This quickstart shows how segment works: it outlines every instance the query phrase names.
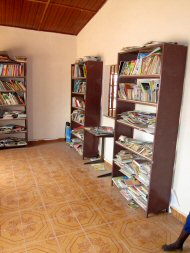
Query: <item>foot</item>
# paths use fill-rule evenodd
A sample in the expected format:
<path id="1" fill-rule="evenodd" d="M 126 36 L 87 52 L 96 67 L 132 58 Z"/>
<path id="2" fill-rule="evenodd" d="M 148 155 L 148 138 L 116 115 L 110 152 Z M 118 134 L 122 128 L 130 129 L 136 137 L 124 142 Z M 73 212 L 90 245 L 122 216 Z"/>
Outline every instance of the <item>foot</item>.
<path id="1" fill-rule="evenodd" d="M 166 245 L 166 244 L 162 246 L 163 251 L 175 251 L 179 250 L 182 251 L 183 250 L 183 246 L 176 243 L 174 243 L 172 244 Z"/>

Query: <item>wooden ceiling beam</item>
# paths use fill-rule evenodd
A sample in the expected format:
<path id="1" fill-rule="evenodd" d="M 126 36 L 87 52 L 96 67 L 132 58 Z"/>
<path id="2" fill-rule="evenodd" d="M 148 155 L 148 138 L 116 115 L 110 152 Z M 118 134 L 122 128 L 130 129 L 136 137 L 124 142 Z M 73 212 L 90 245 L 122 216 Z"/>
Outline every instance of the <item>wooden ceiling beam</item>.
<path id="1" fill-rule="evenodd" d="M 32 2 L 36 2 L 46 4 L 48 3 L 49 6 L 49 4 L 58 6 L 67 8 L 75 10 L 90 12 L 90 13 L 94 14 L 98 11 L 95 11 L 84 8 L 77 7 L 64 4 L 58 3 L 52 3 L 51 0 L 48 0 L 48 2 L 43 1 L 39 0 L 26 0 Z"/>
<path id="2" fill-rule="evenodd" d="M 41 25 L 42 23 L 48 8 L 49 4 L 50 4 L 50 0 L 49 0 L 44 4 L 46 4 L 45 7 L 44 11 L 41 18 L 38 28 L 39 31 L 41 27 Z M 44 3 L 44 2 L 43 1 L 43 3 Z"/>

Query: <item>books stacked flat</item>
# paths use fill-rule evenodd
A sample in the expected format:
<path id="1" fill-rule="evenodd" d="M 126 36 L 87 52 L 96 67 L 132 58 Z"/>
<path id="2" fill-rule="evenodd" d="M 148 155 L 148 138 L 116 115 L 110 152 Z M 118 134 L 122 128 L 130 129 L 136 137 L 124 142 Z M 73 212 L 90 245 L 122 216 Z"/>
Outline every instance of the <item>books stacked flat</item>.
<path id="1" fill-rule="evenodd" d="M 24 65 L 22 64 L 0 64 L 0 76 L 4 76 L 15 77 L 20 76 L 18 77 L 23 77 L 24 75 Z"/>
<path id="2" fill-rule="evenodd" d="M 83 109 L 85 109 L 85 104 L 84 100 L 80 98 L 72 97 L 72 105 L 73 107 L 77 107 Z"/>
<path id="3" fill-rule="evenodd" d="M 70 145 L 72 147 L 81 155 L 83 155 L 83 144 L 82 140 L 81 140 L 77 138 L 72 138 Z"/>
<path id="4" fill-rule="evenodd" d="M 152 158 L 153 150 L 153 143 L 151 142 L 142 141 L 135 139 L 126 137 L 126 136 L 121 135 L 118 140 L 117 142 L 120 144 L 121 144 L 127 148 L 128 148 L 136 152 L 141 155 L 150 159 Z"/>
<path id="5" fill-rule="evenodd" d="M 77 122 L 78 123 L 82 125 L 84 125 L 84 123 L 85 117 L 84 112 L 83 112 L 80 110 L 74 110 L 71 115 L 71 118 L 72 120 Z"/>
<path id="6" fill-rule="evenodd" d="M 16 133 L 21 132 L 25 130 L 25 127 L 23 126 L 11 124 L 3 126 L 0 126 L 0 131 L 1 135 L 3 132 L 3 134 L 12 133 Z"/>
<path id="7" fill-rule="evenodd" d="M 114 132 L 113 128 L 111 127 L 103 126 L 99 126 L 101 127 L 95 127 L 89 128 L 90 132 L 91 132 L 98 135 L 104 135 L 105 133 L 105 135 L 109 134 L 113 134 Z"/>
<path id="8" fill-rule="evenodd" d="M 140 111 L 135 110 L 133 111 L 129 111 L 121 113 L 121 117 L 125 123 L 131 124 L 140 128 L 141 128 L 145 129 L 143 130 L 149 133 L 154 133 L 155 131 L 156 117 L 156 113 L 152 113 Z"/>
<path id="9" fill-rule="evenodd" d="M 159 47 L 150 52 L 150 53 L 143 52 L 139 53 L 138 52 L 137 59 L 129 61 L 120 62 L 119 70 L 119 74 L 120 76 L 125 75 L 149 75 L 160 74 L 161 64 L 161 48 Z"/>
<path id="10" fill-rule="evenodd" d="M 158 79 L 137 79 L 137 84 L 129 83 L 121 83 L 119 84 L 118 97 L 121 99 L 130 100 L 134 100 L 139 101 L 156 103 L 158 102 L 159 88 L 160 84 L 160 80 Z"/>
<path id="11" fill-rule="evenodd" d="M 72 130 L 72 134 L 79 138 L 79 139 L 84 140 L 84 129 L 80 127 L 78 128 L 76 128 Z"/>
<path id="12" fill-rule="evenodd" d="M 16 118 L 17 120 L 17 118 L 21 119 L 25 119 L 26 117 L 26 113 L 22 111 L 4 111 L 6 112 L 2 112 L 2 115 L 1 113 L 0 118 L 7 119 L 12 119 Z"/>
<path id="13" fill-rule="evenodd" d="M 24 82 L 14 80 L 4 81 L 0 80 L 0 91 L 25 91 L 26 89 L 23 83 Z"/>
<path id="14" fill-rule="evenodd" d="M 86 91 L 86 82 L 84 82 L 81 80 L 74 80 L 74 87 L 73 92 L 80 93 L 85 93 Z"/>
<path id="15" fill-rule="evenodd" d="M 21 138 L 11 137 L 7 137 L 9 138 L 0 139 L 0 148 L 9 147 L 23 146 L 27 145 L 27 143 L 25 139 Z"/>

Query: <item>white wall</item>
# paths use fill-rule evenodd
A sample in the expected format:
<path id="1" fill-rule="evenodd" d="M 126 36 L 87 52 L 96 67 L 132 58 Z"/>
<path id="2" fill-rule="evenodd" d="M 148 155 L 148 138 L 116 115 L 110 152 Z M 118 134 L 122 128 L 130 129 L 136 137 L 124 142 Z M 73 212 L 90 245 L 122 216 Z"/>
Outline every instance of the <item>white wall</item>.
<path id="1" fill-rule="evenodd" d="M 108 0 L 103 7 L 77 36 L 77 56 L 80 57 L 87 55 L 100 55 L 104 61 L 104 65 L 108 65 L 117 63 L 117 54 L 120 49 L 125 46 L 140 46 L 149 41 L 164 41 L 168 42 L 173 41 L 188 45 L 190 42 L 190 17 L 189 13 L 190 7 L 190 0 L 144 0 Z M 190 56 L 188 52 L 188 58 L 186 72 L 184 94 L 182 106 L 181 120 L 176 161 L 174 183 L 173 187 L 177 195 L 180 205 L 174 204 L 181 213 L 187 214 L 190 210 L 190 192 L 188 183 L 190 180 L 190 171 L 189 158 L 190 142 L 189 138 L 190 134 L 190 108 L 189 104 L 190 98 L 190 66 L 189 62 Z M 112 155 L 112 147 L 109 142 L 105 150 L 107 160 L 111 161 Z M 113 125 L 113 120 L 112 122 L 103 116 L 102 121 L 104 125 Z"/>
<path id="2" fill-rule="evenodd" d="M 28 99 L 29 129 L 29 140 L 44 139 L 55 139 L 64 137 L 65 122 L 70 120 L 70 64 L 74 62 L 76 58 L 76 37 L 74 36 L 51 33 L 33 31 L 21 29 L 5 27 L 0 27 L 0 34 L 1 38 L 0 43 L 0 51 L 8 51 L 13 56 L 24 56 L 28 57 L 27 71 Z"/>

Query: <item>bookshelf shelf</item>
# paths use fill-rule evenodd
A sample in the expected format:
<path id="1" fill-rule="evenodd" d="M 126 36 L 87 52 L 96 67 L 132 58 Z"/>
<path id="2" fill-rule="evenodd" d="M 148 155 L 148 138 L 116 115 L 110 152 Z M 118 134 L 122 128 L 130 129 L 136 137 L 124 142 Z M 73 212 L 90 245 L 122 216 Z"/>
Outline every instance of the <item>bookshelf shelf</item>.
<path id="1" fill-rule="evenodd" d="M 124 120 L 120 119 L 122 120 L 117 120 L 117 123 L 122 124 L 131 128 L 133 128 L 140 131 L 144 132 L 148 134 L 154 135 L 155 134 L 150 132 L 149 133 L 148 128 L 144 127 L 144 128 L 133 125 L 134 124 L 126 123 Z"/>
<path id="2" fill-rule="evenodd" d="M 122 81 L 124 79 L 150 79 L 154 78 L 159 79 L 160 77 L 161 76 L 156 74 L 154 75 L 120 75 L 119 77 L 119 81 Z"/>
<path id="3" fill-rule="evenodd" d="M 73 96 L 74 95 L 84 96 L 86 94 L 84 93 L 76 92 L 72 92 Z"/>
<path id="4" fill-rule="evenodd" d="M 2 135 L 7 134 L 5 135 L 10 134 L 18 134 L 27 133 L 27 131 L 19 131 L 21 132 L 16 132 L 2 133 L 0 131 L 0 135 Z"/>
<path id="5" fill-rule="evenodd" d="M 79 135 L 72 133 L 73 136 L 79 139 L 83 142 L 83 140 Z"/>
<path id="6" fill-rule="evenodd" d="M 102 75 L 103 63 L 100 61 L 88 61 L 83 63 L 77 64 L 72 64 L 71 67 L 71 113 L 72 111 L 71 118 L 71 130 L 75 129 L 82 126 L 87 127 L 100 126 L 100 115 L 101 101 L 102 79 Z M 93 136 L 86 131 L 84 131 L 83 149 L 82 156 L 83 159 L 97 156 L 98 152 L 98 139 Z M 85 104 L 85 109 L 75 106 L 76 105 L 81 104 L 79 103 Z M 76 118 L 78 119 L 79 116 L 79 119 L 84 121 L 84 124 L 81 124 L 76 121 Z M 75 117 L 72 115 L 77 115 L 77 111 L 81 112 Z M 72 133 L 73 136 L 80 139 L 80 138 Z"/>
<path id="7" fill-rule="evenodd" d="M 144 186 L 147 187 L 148 197 L 144 203 L 139 201 L 135 194 L 131 194 L 132 198 L 145 210 L 147 218 L 150 213 L 156 213 L 168 210 L 170 201 L 173 172 L 173 168 L 175 159 L 179 120 L 182 96 L 186 61 L 187 47 L 181 45 L 166 43 L 159 44 L 138 48 L 134 48 L 118 54 L 118 65 L 119 73 L 137 73 L 134 71 L 139 71 L 139 73 L 157 73 L 152 75 L 120 75 L 118 79 L 118 85 L 117 89 L 119 92 L 116 107 L 115 132 L 114 137 L 114 152 L 113 157 L 115 159 L 119 152 L 126 152 L 126 149 L 131 154 L 135 154 L 142 158 L 146 159 L 149 164 L 150 171 L 148 179 L 148 183 L 144 181 Z M 144 105 L 143 111 L 156 113 L 155 131 L 152 135 L 153 138 L 152 159 L 150 159 L 129 148 L 124 144 L 118 141 L 121 136 L 135 139 L 136 130 L 152 134 L 146 129 L 127 122 L 131 119 L 129 115 L 133 115 L 134 117 L 138 117 L 138 113 L 130 113 L 138 109 L 137 105 Z M 150 82 L 156 86 L 152 86 L 157 89 L 155 93 L 151 93 L 151 99 L 147 101 L 159 101 L 156 103 L 148 102 L 122 99 L 123 91 L 125 92 L 126 96 L 133 97 L 136 95 L 140 97 L 148 94 L 144 93 L 134 93 L 137 92 L 146 92 L 143 85 L 148 84 L 150 89 Z M 144 58 L 153 51 L 159 48 L 157 55 L 157 62 L 159 66 L 155 64 L 151 66 L 152 62 Z M 125 175 L 118 169 L 119 165 L 113 162 L 112 173 L 113 179 Z M 147 142 L 147 136 L 142 133 L 138 132 L 138 136 L 139 140 Z M 141 66 L 136 68 L 138 62 L 137 58 L 141 56 L 144 63 L 140 62 Z M 136 177 L 143 185 L 143 180 L 137 176 Z M 138 118 L 134 118 L 133 122 L 138 122 Z M 141 55 L 146 54 L 145 57 Z M 137 90 L 141 88 L 143 90 Z"/>
<path id="8" fill-rule="evenodd" d="M 26 71 L 26 62 L 18 62 L 10 59 L 8 55 L 3 55 L 9 59 L 8 61 L 0 61 L 0 106 L 0 112 L 1 116 L 0 121 L 0 127 L 3 131 L 3 129 L 8 129 L 13 131 L 7 132 L 0 131 L 1 138 L 0 139 L 0 149 L 17 148 L 29 145 L 28 144 L 28 120 L 26 112 L 27 112 L 27 94 Z M 19 127 L 22 127 L 23 131 L 14 131 L 15 129 L 19 130 Z M 10 129 L 10 122 L 14 126 Z M 17 124 L 14 124 L 16 120 Z"/>
<path id="9" fill-rule="evenodd" d="M 24 120 L 24 121 L 28 119 L 26 118 L 11 118 L 13 119 L 0 118 L 0 121 L 11 121 L 20 120 Z"/>
<path id="10" fill-rule="evenodd" d="M 127 103 L 140 104 L 144 105 L 157 107 L 157 103 L 149 102 L 142 101 L 138 100 L 130 100 L 122 99 L 118 98 L 117 100 L 120 102 Z"/>
<path id="11" fill-rule="evenodd" d="M 145 159 L 150 162 L 152 162 L 152 159 L 147 157 L 143 155 L 138 152 L 137 152 L 134 150 L 124 145 L 118 141 L 115 142 L 115 143 L 125 149 L 130 151 L 135 154 Z"/>

